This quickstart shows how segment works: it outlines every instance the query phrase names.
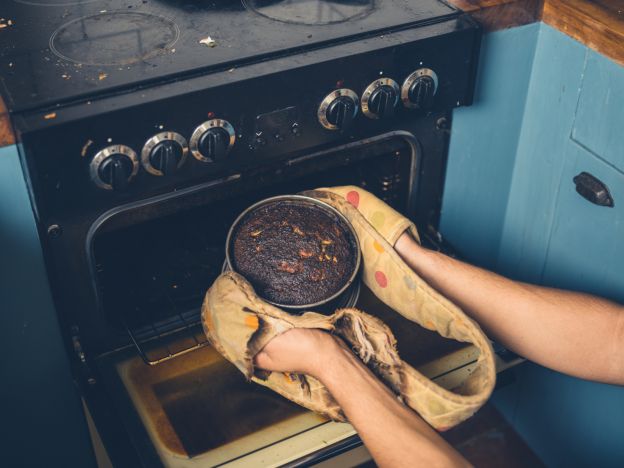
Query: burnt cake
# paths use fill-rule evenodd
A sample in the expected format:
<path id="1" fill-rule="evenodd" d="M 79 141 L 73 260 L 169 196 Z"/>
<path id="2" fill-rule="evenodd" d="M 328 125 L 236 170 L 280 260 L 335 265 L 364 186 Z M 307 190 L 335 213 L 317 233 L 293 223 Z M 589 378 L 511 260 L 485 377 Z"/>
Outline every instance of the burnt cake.
<path id="1" fill-rule="evenodd" d="M 230 244 L 232 267 L 249 281 L 261 297 L 278 304 L 296 306 L 320 302 L 336 294 L 349 280 L 356 266 L 357 259 L 356 240 L 342 219 L 312 203 L 283 200 L 261 206 L 246 214 L 235 227 Z"/>

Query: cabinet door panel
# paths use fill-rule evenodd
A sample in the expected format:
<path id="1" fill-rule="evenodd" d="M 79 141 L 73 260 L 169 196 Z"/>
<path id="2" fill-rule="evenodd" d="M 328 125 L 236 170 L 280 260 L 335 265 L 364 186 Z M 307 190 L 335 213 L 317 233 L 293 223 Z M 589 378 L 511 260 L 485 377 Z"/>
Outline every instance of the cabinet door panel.
<path id="1" fill-rule="evenodd" d="M 624 144 L 624 134 L 622 130 L 622 124 L 624 117 L 624 68 L 603 56 L 591 52 L 588 56 L 572 134 L 573 139 L 624 172 L 624 152 L 621 148 Z"/>
<path id="2" fill-rule="evenodd" d="M 624 303 L 624 174 L 603 162 L 585 150 L 571 142 L 567 154 L 567 158 L 563 172 L 558 196 L 556 212 L 544 269 L 543 280 L 544 284 L 595 293 Z M 614 207 L 606 207 L 593 204 L 577 193 L 573 178 L 581 172 L 589 172 L 607 186 L 614 201 Z"/>

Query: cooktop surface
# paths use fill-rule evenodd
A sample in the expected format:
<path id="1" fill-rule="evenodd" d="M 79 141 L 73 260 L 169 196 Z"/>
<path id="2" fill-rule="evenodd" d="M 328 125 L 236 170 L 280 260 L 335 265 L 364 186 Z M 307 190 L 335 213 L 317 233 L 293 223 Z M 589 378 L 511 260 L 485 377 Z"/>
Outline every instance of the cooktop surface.
<path id="1" fill-rule="evenodd" d="M 187 73 L 231 68 L 249 62 L 317 47 L 337 41 L 352 40 L 366 35 L 379 34 L 398 28 L 441 20 L 459 13 L 439 0 L 2 0 L 0 23 L 0 76 L 5 103 L 12 113 L 87 98 L 100 94 L 166 79 L 177 79 Z"/>

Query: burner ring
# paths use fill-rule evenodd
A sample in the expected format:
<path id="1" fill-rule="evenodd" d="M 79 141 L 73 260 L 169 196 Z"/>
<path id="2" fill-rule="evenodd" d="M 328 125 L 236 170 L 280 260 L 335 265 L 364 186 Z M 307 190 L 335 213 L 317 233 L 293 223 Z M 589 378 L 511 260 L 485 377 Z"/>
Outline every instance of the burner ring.
<path id="1" fill-rule="evenodd" d="M 39 0 L 13 0 L 14 2 L 27 5 L 36 6 L 47 6 L 54 7 L 71 6 L 83 4 L 92 3 L 99 0 L 53 0 L 50 2 Z"/>
<path id="2" fill-rule="evenodd" d="M 369 15 L 375 8 L 375 0 L 243 0 L 244 6 L 249 10 L 261 16 L 284 23 L 314 25 L 326 25 L 345 22 L 362 18 Z"/>
<path id="3" fill-rule="evenodd" d="M 127 66 L 160 55 L 171 49 L 180 37 L 180 30 L 176 23 L 165 17 L 146 13 L 122 11 L 110 11 L 75 19 L 63 25 L 52 34 L 49 41 L 50 50 L 56 55 L 64 60 L 81 65 L 106 66 Z"/>

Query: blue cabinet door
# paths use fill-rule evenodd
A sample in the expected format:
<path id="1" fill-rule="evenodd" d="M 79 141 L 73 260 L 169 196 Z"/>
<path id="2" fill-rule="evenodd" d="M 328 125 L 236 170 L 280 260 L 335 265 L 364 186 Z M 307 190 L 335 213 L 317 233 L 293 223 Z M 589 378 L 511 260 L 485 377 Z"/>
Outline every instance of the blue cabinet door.
<path id="1" fill-rule="evenodd" d="M 570 140 L 566 153 L 566 160 L 560 184 L 554 221 L 544 268 L 543 281 L 548 285 L 594 293 L 624 303 L 624 174 Z M 576 191 L 572 178 L 582 172 L 588 172 L 608 186 L 615 204 L 612 208 L 595 205 L 579 195 Z"/>

